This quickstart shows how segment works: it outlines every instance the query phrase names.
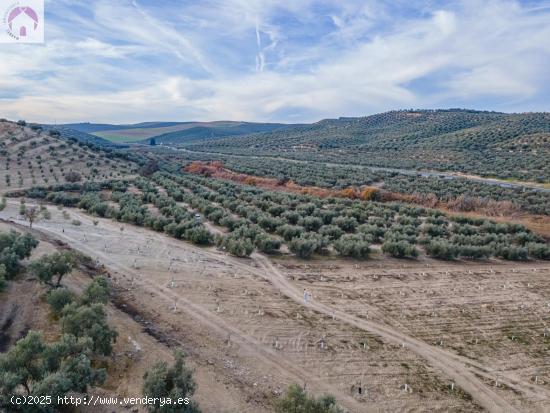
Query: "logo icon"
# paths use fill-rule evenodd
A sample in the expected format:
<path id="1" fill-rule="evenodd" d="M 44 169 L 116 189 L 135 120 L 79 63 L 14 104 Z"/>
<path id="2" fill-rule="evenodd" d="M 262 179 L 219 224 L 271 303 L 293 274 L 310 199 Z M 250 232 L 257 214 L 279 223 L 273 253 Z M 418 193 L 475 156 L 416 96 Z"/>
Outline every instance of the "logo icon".
<path id="1" fill-rule="evenodd" d="M 18 1 L 8 0 L 0 0 L 0 9 L 2 20 L 0 35 L 0 42 L 9 43 L 42 43 L 44 40 L 44 0 L 22 0 Z"/>

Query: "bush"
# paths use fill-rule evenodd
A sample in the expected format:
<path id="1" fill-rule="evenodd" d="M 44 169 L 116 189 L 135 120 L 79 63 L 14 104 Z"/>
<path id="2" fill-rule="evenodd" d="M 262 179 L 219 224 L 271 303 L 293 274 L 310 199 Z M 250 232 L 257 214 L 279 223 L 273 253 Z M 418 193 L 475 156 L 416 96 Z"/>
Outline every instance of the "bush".
<path id="1" fill-rule="evenodd" d="M 483 246 L 466 245 L 462 245 L 458 247 L 458 254 L 460 257 L 474 259 L 484 259 L 488 258 L 491 254 L 491 250 L 489 247 Z"/>
<path id="2" fill-rule="evenodd" d="M 107 279 L 102 276 L 95 278 L 86 288 L 82 294 L 80 301 L 83 305 L 87 305 L 94 304 L 98 303 L 105 304 L 109 301 L 110 291 L 109 285 Z"/>
<path id="3" fill-rule="evenodd" d="M 429 242 L 426 246 L 426 251 L 429 256 L 436 258 L 447 260 L 455 260 L 458 254 L 458 250 L 457 247 L 445 241 L 436 240 Z"/>
<path id="4" fill-rule="evenodd" d="M 345 256 L 357 258 L 367 258 L 370 252 L 370 244 L 369 240 L 362 236 L 353 234 L 347 234 L 338 239 L 334 244 L 334 248 L 340 255 Z"/>
<path id="5" fill-rule="evenodd" d="M 38 245 L 38 241 L 30 234 L 21 235 L 15 231 L 11 231 L 8 233 L 0 233 L 0 265 L 4 265 L 5 275 L 5 279 L 12 279 L 19 272 L 20 266 L 20 260 L 27 258 L 30 256 L 32 250 Z"/>
<path id="6" fill-rule="evenodd" d="M 75 259 L 72 253 L 65 251 L 63 252 L 56 252 L 50 255 L 45 255 L 36 261 L 32 262 L 29 268 L 31 273 L 32 273 L 42 282 L 53 287 L 59 287 L 63 276 L 71 272 L 75 264 Z M 54 277 L 58 277 L 55 283 L 51 282 Z"/>
<path id="7" fill-rule="evenodd" d="M 385 234 L 385 229 L 376 225 L 366 224 L 362 224 L 364 225 L 360 225 L 357 229 L 358 233 L 367 235 L 371 237 L 373 242 L 379 243 L 382 238 Z"/>
<path id="8" fill-rule="evenodd" d="M 334 397 L 329 395 L 323 396 L 317 399 L 308 395 L 300 386 L 295 384 L 290 386 L 285 396 L 280 400 L 275 403 L 275 413 L 343 413 L 343 410 L 338 406 Z"/>
<path id="9" fill-rule="evenodd" d="M 81 174 L 75 171 L 68 171 L 64 176 L 64 177 L 66 181 L 72 183 L 79 182 L 83 179 L 82 178 Z"/>
<path id="10" fill-rule="evenodd" d="M 201 225 L 202 226 L 196 226 L 185 231 L 185 238 L 195 244 L 202 245 L 211 245 L 213 241 L 213 236 L 205 227 Z"/>
<path id="11" fill-rule="evenodd" d="M 324 225 L 326 226 L 322 226 L 319 230 L 319 234 L 320 234 L 326 237 L 331 240 L 336 240 L 340 238 L 344 233 L 344 232 L 339 226 L 333 225 Z"/>
<path id="12" fill-rule="evenodd" d="M 278 235 L 282 236 L 285 241 L 289 241 L 297 237 L 304 233 L 304 228 L 300 226 L 296 226 L 286 224 L 279 227 L 278 226 L 277 233 Z"/>
<path id="13" fill-rule="evenodd" d="M 181 352 L 176 352 L 174 365 L 170 367 L 164 362 L 160 362 L 152 366 L 143 376 L 143 396 L 157 400 L 169 398 L 173 400 L 180 398 L 191 398 L 195 391 L 196 385 L 192 376 L 192 372 L 185 364 L 184 354 Z M 198 405 L 191 399 L 189 404 L 176 406 L 166 405 L 161 406 L 160 401 L 157 401 L 154 405 L 149 405 L 148 410 L 153 413 L 177 412 L 186 413 L 201 413 Z"/>
<path id="14" fill-rule="evenodd" d="M 301 237 L 293 238 L 288 244 L 290 251 L 297 255 L 299 257 L 305 259 L 309 259 L 317 249 L 318 245 L 316 241 L 310 238 L 303 236 L 299 236 Z"/>
<path id="15" fill-rule="evenodd" d="M 272 253 L 278 251 L 281 245 L 280 240 L 274 237 L 270 236 L 266 234 L 259 234 L 255 239 L 255 244 L 258 250 L 265 253 Z"/>
<path id="16" fill-rule="evenodd" d="M 550 260 L 550 248 L 547 244 L 535 243 L 530 243 L 526 245 L 528 250 L 529 255 L 533 258 L 548 260 Z"/>
<path id="17" fill-rule="evenodd" d="M 253 244 L 249 239 L 245 238 L 246 239 L 238 238 L 231 235 L 223 237 L 219 238 L 218 246 L 232 255 L 239 257 L 248 257 L 253 252 L 254 248 Z"/>
<path id="18" fill-rule="evenodd" d="M 97 353 L 103 355 L 110 355 L 112 351 L 112 347 L 111 343 L 116 341 L 117 333 L 108 326 L 106 319 L 106 314 L 101 304 L 93 304 L 89 306 L 79 306 L 76 302 L 63 307 L 61 323 L 63 333 L 73 335 L 78 338 L 81 337 L 89 337 L 92 341 L 92 350 Z"/>
<path id="19" fill-rule="evenodd" d="M 353 232 L 358 225 L 358 223 L 356 219 L 352 217 L 348 217 L 340 216 L 333 219 L 332 222 L 333 225 L 336 225 L 346 232 Z"/>
<path id="20" fill-rule="evenodd" d="M 306 217 L 300 221 L 301 226 L 303 226 L 306 230 L 311 231 L 316 231 L 323 225 L 323 221 L 320 218 L 316 217 L 308 216 Z"/>
<path id="21" fill-rule="evenodd" d="M 105 369 L 95 370 L 90 359 L 91 341 L 85 338 L 78 340 L 74 335 L 63 335 L 57 342 L 45 343 L 40 332 L 31 330 L 4 354 L 0 354 L 0 411 L 14 411 L 13 406 L 10 402 L 11 396 L 51 396 L 53 405 L 44 407 L 34 406 L 21 410 L 25 412 L 49 412 L 58 411 L 58 397 L 62 397 L 69 393 L 86 393 L 88 387 L 103 383 L 106 377 Z"/>
<path id="22" fill-rule="evenodd" d="M 525 247 L 509 246 L 502 246 L 497 249 L 496 256 L 502 258 L 506 260 L 519 261 L 523 261 L 528 259 L 528 251 Z"/>
<path id="23" fill-rule="evenodd" d="M 442 225 L 426 224 L 423 229 L 423 232 L 431 236 L 432 237 L 443 237 L 448 235 L 448 231 L 446 227 Z"/>
<path id="24" fill-rule="evenodd" d="M 56 315 L 60 315 L 62 311 L 65 306 L 72 303 L 75 299 L 75 295 L 66 288 L 58 288 L 49 291 L 47 295 L 46 300 Z"/>
<path id="25" fill-rule="evenodd" d="M 0 292 L 1 292 L 5 289 L 7 284 L 6 279 L 6 270 L 4 265 L 2 264 L 0 264 Z"/>
<path id="26" fill-rule="evenodd" d="M 410 257 L 412 258 L 418 256 L 418 252 L 413 244 L 403 240 L 399 241 L 387 240 L 382 245 L 382 251 L 386 254 L 399 258 Z"/>

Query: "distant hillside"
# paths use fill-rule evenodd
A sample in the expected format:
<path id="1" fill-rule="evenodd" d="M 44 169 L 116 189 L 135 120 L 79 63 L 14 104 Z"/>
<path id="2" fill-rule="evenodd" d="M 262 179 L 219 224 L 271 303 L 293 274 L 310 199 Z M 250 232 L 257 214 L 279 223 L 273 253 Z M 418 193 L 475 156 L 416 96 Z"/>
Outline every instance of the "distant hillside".
<path id="1" fill-rule="evenodd" d="M 188 145 L 191 150 L 276 156 L 308 160 L 320 160 L 341 163 L 351 163 L 394 168 L 448 170 L 481 175 L 550 182 L 550 113 L 509 114 L 456 109 L 452 110 L 418 110 L 396 111 L 358 118 L 327 119 L 314 124 L 226 139 L 221 139 Z"/>
<path id="2" fill-rule="evenodd" d="M 186 125 L 186 128 L 177 131 L 161 134 L 154 137 L 157 144 L 170 144 L 174 145 L 194 143 L 206 140 L 211 140 L 235 136 L 239 136 L 258 133 L 287 130 L 301 125 L 291 125 L 272 123 L 225 122 L 213 122 L 211 123 L 194 123 Z M 150 139 L 146 139 L 141 143 L 147 143 Z"/>
<path id="3" fill-rule="evenodd" d="M 59 127 L 93 135 L 117 143 L 144 142 L 154 136 L 158 142 L 174 144 L 199 141 L 208 138 L 217 138 L 263 132 L 268 132 L 294 126 L 274 123 L 258 123 L 223 121 L 213 122 L 146 122 L 129 125 L 99 124 L 91 123 L 81 123 L 60 125 Z"/>
<path id="4" fill-rule="evenodd" d="M 156 128 L 176 126 L 181 124 L 185 124 L 185 122 L 142 122 L 144 123 L 132 124 L 107 124 L 85 123 L 78 123 L 58 125 L 66 128 L 76 130 L 81 132 L 90 133 L 106 131 L 119 130 L 133 129 L 150 128 Z"/>
<path id="5" fill-rule="evenodd" d="M 82 131 L 76 129 L 72 129 L 67 126 L 61 126 L 41 125 L 43 129 L 47 132 L 51 130 L 58 131 L 63 139 L 73 139 L 80 142 L 93 144 L 94 145 L 104 147 L 120 147 L 120 146 L 110 141 Z"/>
<path id="6" fill-rule="evenodd" d="M 0 182 L 0 192 L 8 191 L 36 186 L 45 186 L 72 182 L 101 181 L 113 179 L 119 179 L 135 175 L 139 167 L 136 163 L 125 159 L 123 154 L 105 151 L 97 147 L 88 147 L 84 143 L 67 140 L 52 134 L 37 125 L 19 124 L 7 121 L 0 121 L 0 164 L 3 171 L 3 178 Z"/>

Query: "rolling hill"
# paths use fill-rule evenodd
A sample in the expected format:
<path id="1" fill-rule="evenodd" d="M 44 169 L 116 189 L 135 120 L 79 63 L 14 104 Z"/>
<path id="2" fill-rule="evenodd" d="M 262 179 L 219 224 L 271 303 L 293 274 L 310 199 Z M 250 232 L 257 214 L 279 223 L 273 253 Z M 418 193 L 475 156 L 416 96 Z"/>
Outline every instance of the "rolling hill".
<path id="1" fill-rule="evenodd" d="M 117 143 L 141 142 L 145 143 L 154 136 L 158 143 L 164 143 L 177 144 L 200 141 L 206 139 L 235 136 L 280 130 L 295 126 L 276 123 L 256 123 L 248 122 L 216 121 L 214 122 L 146 122 L 130 125 L 121 125 L 86 123 L 69 124 L 61 125 L 62 128 L 89 134 Z"/>
<path id="2" fill-rule="evenodd" d="M 328 119 L 309 125 L 227 139 L 217 139 L 189 145 L 188 148 L 196 151 L 279 156 L 296 159 L 410 169 L 429 169 L 550 183 L 550 113 L 507 114 L 503 113 L 454 109 L 450 110 L 415 110 L 395 111 L 359 118 Z"/>
<path id="3" fill-rule="evenodd" d="M 179 130 L 154 136 L 157 144 L 166 144 L 177 145 L 195 143 L 207 140 L 212 140 L 258 133 L 263 133 L 276 131 L 289 130 L 300 125 L 291 125 L 271 123 L 228 122 L 220 122 L 204 123 L 194 122 Z M 149 142 L 146 138 L 142 143 Z"/>
<path id="4" fill-rule="evenodd" d="M 114 143 L 110 141 L 80 130 L 70 128 L 67 126 L 40 125 L 44 131 L 49 132 L 50 130 L 59 132 L 61 138 L 69 140 L 69 139 L 78 141 L 84 143 L 107 148 L 119 147 L 123 147 L 122 145 Z"/>
<path id="5" fill-rule="evenodd" d="M 73 182 L 102 181 L 130 177 L 135 175 L 139 167 L 136 163 L 125 159 L 123 155 L 113 152 L 107 152 L 96 146 L 88 146 L 83 143 L 64 139 L 56 134 L 52 135 L 37 125 L 20 124 L 7 121 L 0 121 L 0 163 L 4 172 L 4 177 L 0 182 L 0 192 L 22 189 L 38 186 L 46 186 Z"/>

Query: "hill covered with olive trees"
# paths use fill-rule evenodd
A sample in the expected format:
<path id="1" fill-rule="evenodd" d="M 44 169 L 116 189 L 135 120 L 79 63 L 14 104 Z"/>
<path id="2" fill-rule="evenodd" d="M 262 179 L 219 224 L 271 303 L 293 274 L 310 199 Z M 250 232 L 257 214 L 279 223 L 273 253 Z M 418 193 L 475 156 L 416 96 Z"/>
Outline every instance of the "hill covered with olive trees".
<path id="1" fill-rule="evenodd" d="M 92 142 L 84 142 L 53 129 L 48 130 L 36 124 L 28 124 L 24 121 L 12 122 L 0 118 L 0 164 L 3 170 L 3 176 L 0 181 L 0 192 L 10 191 L 33 187 L 69 184 L 87 182 L 98 182 L 125 178 L 133 176 L 137 173 L 139 166 L 125 154 L 113 151 L 96 145 Z"/>
<path id="2" fill-rule="evenodd" d="M 409 169 L 427 169 L 439 171 L 452 171 L 478 175 L 545 183 L 550 181 L 550 113 L 531 113 L 513 114 L 456 109 L 448 110 L 410 110 L 394 111 L 363 117 L 328 119 L 312 124 L 268 132 L 208 141 L 187 145 L 188 148 L 196 151 L 267 156 L 278 156 L 295 159 Z"/>

